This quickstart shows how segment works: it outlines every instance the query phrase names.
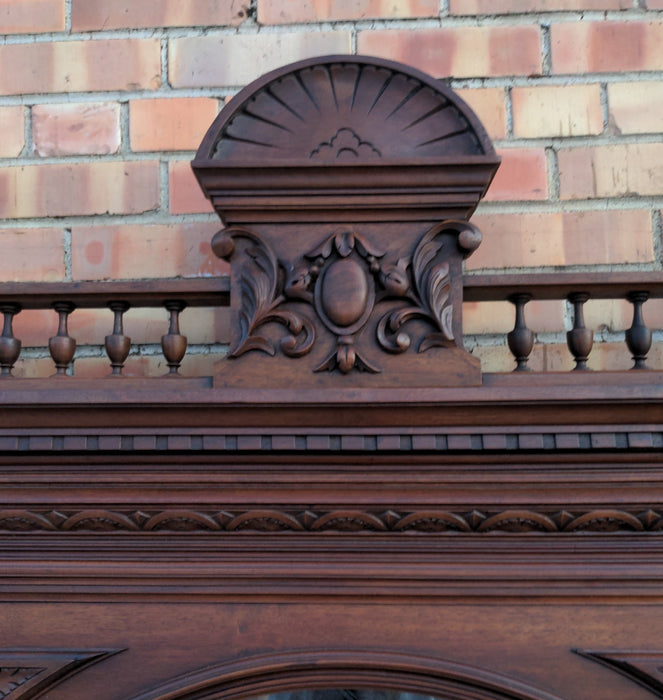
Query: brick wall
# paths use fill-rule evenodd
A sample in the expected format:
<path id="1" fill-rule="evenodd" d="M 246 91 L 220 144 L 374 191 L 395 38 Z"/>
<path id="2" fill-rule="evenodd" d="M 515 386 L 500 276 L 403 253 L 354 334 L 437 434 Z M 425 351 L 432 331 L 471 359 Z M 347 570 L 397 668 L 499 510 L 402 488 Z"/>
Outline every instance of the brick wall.
<path id="1" fill-rule="evenodd" d="M 220 274 L 226 267 L 211 256 L 208 242 L 216 226 L 210 207 L 197 188 L 188 164 L 205 130 L 224 101 L 263 72 L 303 57 L 333 53 L 368 53 L 402 61 L 448 81 L 479 114 L 504 160 L 491 191 L 474 218 L 485 233 L 484 243 L 468 263 L 469 271 L 580 269 L 661 269 L 661 207 L 663 203 L 663 0 L 252 0 L 0 0 L 0 280 L 79 280 Z M 502 304 L 488 310 L 467 304 L 466 321 L 470 344 L 492 369 L 512 367 L 501 333 L 512 327 L 513 311 Z M 540 335 L 533 366 L 565 369 L 573 364 L 561 346 L 569 312 L 562 304 L 532 304 L 528 308 L 530 324 Z M 228 332 L 225 314 L 202 310 L 182 319 L 194 349 L 184 368 L 190 373 L 209 370 L 214 351 L 221 351 Z M 27 350 L 19 374 L 48 372 L 40 349 L 55 322 L 50 312 L 21 313 L 15 326 Z M 587 320 L 601 330 L 605 350 L 594 355 L 595 366 L 628 366 L 630 358 L 608 350 L 630 318 L 623 308 L 589 303 Z M 126 318 L 138 346 L 131 370 L 139 373 L 160 363 L 154 344 L 163 330 L 158 322 L 134 310 Z M 81 345 L 109 332 L 105 315 L 77 312 L 71 320 Z M 75 373 L 98 373 L 106 364 L 99 347 L 81 348 Z M 663 327 L 663 311 L 650 301 L 648 318 Z"/>

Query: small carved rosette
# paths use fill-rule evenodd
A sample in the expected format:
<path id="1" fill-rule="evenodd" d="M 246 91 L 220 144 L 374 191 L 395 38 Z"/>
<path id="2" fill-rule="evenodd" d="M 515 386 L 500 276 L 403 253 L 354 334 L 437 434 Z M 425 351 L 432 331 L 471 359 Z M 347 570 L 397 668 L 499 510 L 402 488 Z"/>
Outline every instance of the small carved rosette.
<path id="1" fill-rule="evenodd" d="M 211 243 L 217 256 L 233 261 L 240 297 L 238 314 L 239 333 L 228 357 L 237 358 L 252 350 L 275 355 L 278 348 L 263 327 L 276 322 L 287 331 L 280 341 L 280 352 L 292 358 L 309 354 L 318 338 L 330 335 L 336 340 L 334 349 L 313 371 L 380 373 L 379 352 L 398 354 L 407 351 L 414 343 L 419 354 L 431 348 L 455 345 L 454 330 L 455 309 L 452 300 L 452 263 L 473 251 L 480 244 L 481 234 L 473 225 L 463 221 L 447 221 L 433 227 L 421 237 L 410 256 L 391 260 L 380 247 L 359 232 L 342 227 L 294 262 L 278 260 L 268 244 L 260 235 L 246 228 L 230 227 L 218 232 Z M 375 335 L 367 353 L 359 350 L 355 339 L 374 319 Z M 423 323 L 418 324 L 415 339 L 410 328 L 415 319 Z M 311 308 L 309 313 L 302 312 L 302 303 Z"/>

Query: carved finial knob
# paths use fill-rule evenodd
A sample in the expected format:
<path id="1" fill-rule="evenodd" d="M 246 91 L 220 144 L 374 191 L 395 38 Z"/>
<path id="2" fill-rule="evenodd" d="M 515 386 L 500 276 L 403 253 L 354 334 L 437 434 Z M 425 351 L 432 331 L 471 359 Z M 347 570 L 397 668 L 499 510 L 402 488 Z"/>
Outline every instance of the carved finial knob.
<path id="1" fill-rule="evenodd" d="M 235 244 L 233 239 L 228 233 L 226 229 L 221 229 L 212 237 L 211 246 L 212 250 L 216 256 L 221 259 L 228 260 L 234 252 L 235 248 Z"/>

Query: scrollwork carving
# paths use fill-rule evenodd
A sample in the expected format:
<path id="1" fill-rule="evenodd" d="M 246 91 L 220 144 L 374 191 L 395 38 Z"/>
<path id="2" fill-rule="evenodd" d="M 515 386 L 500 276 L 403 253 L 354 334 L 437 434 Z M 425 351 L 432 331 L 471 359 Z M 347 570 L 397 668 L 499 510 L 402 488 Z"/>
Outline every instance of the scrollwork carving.
<path id="1" fill-rule="evenodd" d="M 272 250 L 262 238 L 248 229 L 233 227 L 217 232 L 212 241 L 212 248 L 217 256 L 228 260 L 234 255 L 237 239 L 243 239 L 248 242 L 239 278 L 241 301 L 239 316 L 240 337 L 229 353 L 229 357 L 238 357 L 251 350 L 258 350 L 273 356 L 276 351 L 271 340 L 257 331 L 262 326 L 273 321 L 282 325 L 290 332 L 280 342 L 280 350 L 289 357 L 299 357 L 309 352 L 315 340 L 314 326 L 307 318 L 293 311 L 278 308 L 286 299 L 279 283 L 279 264 Z M 294 286 L 291 275 L 288 288 L 292 290 Z"/>
<path id="2" fill-rule="evenodd" d="M 384 260 L 385 252 L 357 231 L 340 228 L 296 261 L 281 261 L 257 233 L 241 227 L 231 227 L 218 232 L 211 243 L 217 256 L 230 260 L 241 242 L 243 257 L 239 265 L 238 281 L 240 300 L 238 315 L 239 336 L 228 355 L 234 359 L 254 349 L 273 356 L 277 353 L 274 341 L 259 330 L 267 323 L 280 323 L 290 332 L 280 341 L 280 349 L 286 356 L 297 357 L 308 354 L 316 340 L 314 324 L 303 314 L 289 307 L 287 302 L 302 302 L 313 307 L 316 319 L 337 339 L 334 351 L 314 368 L 314 372 L 332 371 L 380 373 L 381 369 L 358 349 L 354 338 L 366 325 L 378 302 L 389 301 L 392 308 L 379 319 L 376 330 L 378 348 L 393 354 L 404 353 L 413 341 L 403 327 L 414 319 L 422 320 L 433 328 L 421 337 L 417 349 L 420 354 L 433 347 L 454 346 L 454 309 L 451 296 L 453 258 L 458 259 L 458 251 L 469 252 L 478 246 L 482 235 L 473 225 L 462 221 L 447 221 L 433 227 L 421 237 L 411 257 L 402 257 L 397 260 Z"/>
<path id="3" fill-rule="evenodd" d="M 433 227 L 421 238 L 410 261 L 404 258 L 398 260 L 396 264 L 384 267 L 381 277 L 382 284 L 389 295 L 406 299 L 410 305 L 386 313 L 379 321 L 377 329 L 378 342 L 385 351 L 393 353 L 404 353 L 411 345 L 411 337 L 401 329 L 412 319 L 423 319 L 432 325 L 436 330 L 428 333 L 423 337 L 418 347 L 420 353 L 433 347 L 448 346 L 454 343 L 453 318 L 453 304 L 449 301 L 451 289 L 450 269 L 444 250 L 443 234 L 454 231 L 458 234 L 458 246 L 463 250 L 470 251 L 477 247 L 481 239 L 481 234 L 473 225 L 462 221 L 448 221 Z M 409 282 L 409 270 L 414 282 Z"/>

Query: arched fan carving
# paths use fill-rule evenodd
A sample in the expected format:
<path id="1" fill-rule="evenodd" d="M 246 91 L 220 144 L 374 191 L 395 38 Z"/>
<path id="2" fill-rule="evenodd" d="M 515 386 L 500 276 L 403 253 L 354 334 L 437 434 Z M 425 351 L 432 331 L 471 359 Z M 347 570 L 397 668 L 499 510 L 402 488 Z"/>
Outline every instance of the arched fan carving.
<path id="1" fill-rule="evenodd" d="M 481 125 L 467 105 L 442 83 L 411 69 L 406 73 L 402 66 L 364 57 L 331 57 L 299 63 L 265 77 L 261 86 L 254 84 L 237 96 L 220 114 L 202 143 L 197 159 L 221 160 L 229 164 L 254 164 L 273 160 L 315 164 L 330 163 L 353 164 L 411 160 L 415 158 L 438 159 L 461 155 L 494 156 L 494 150 Z"/>

